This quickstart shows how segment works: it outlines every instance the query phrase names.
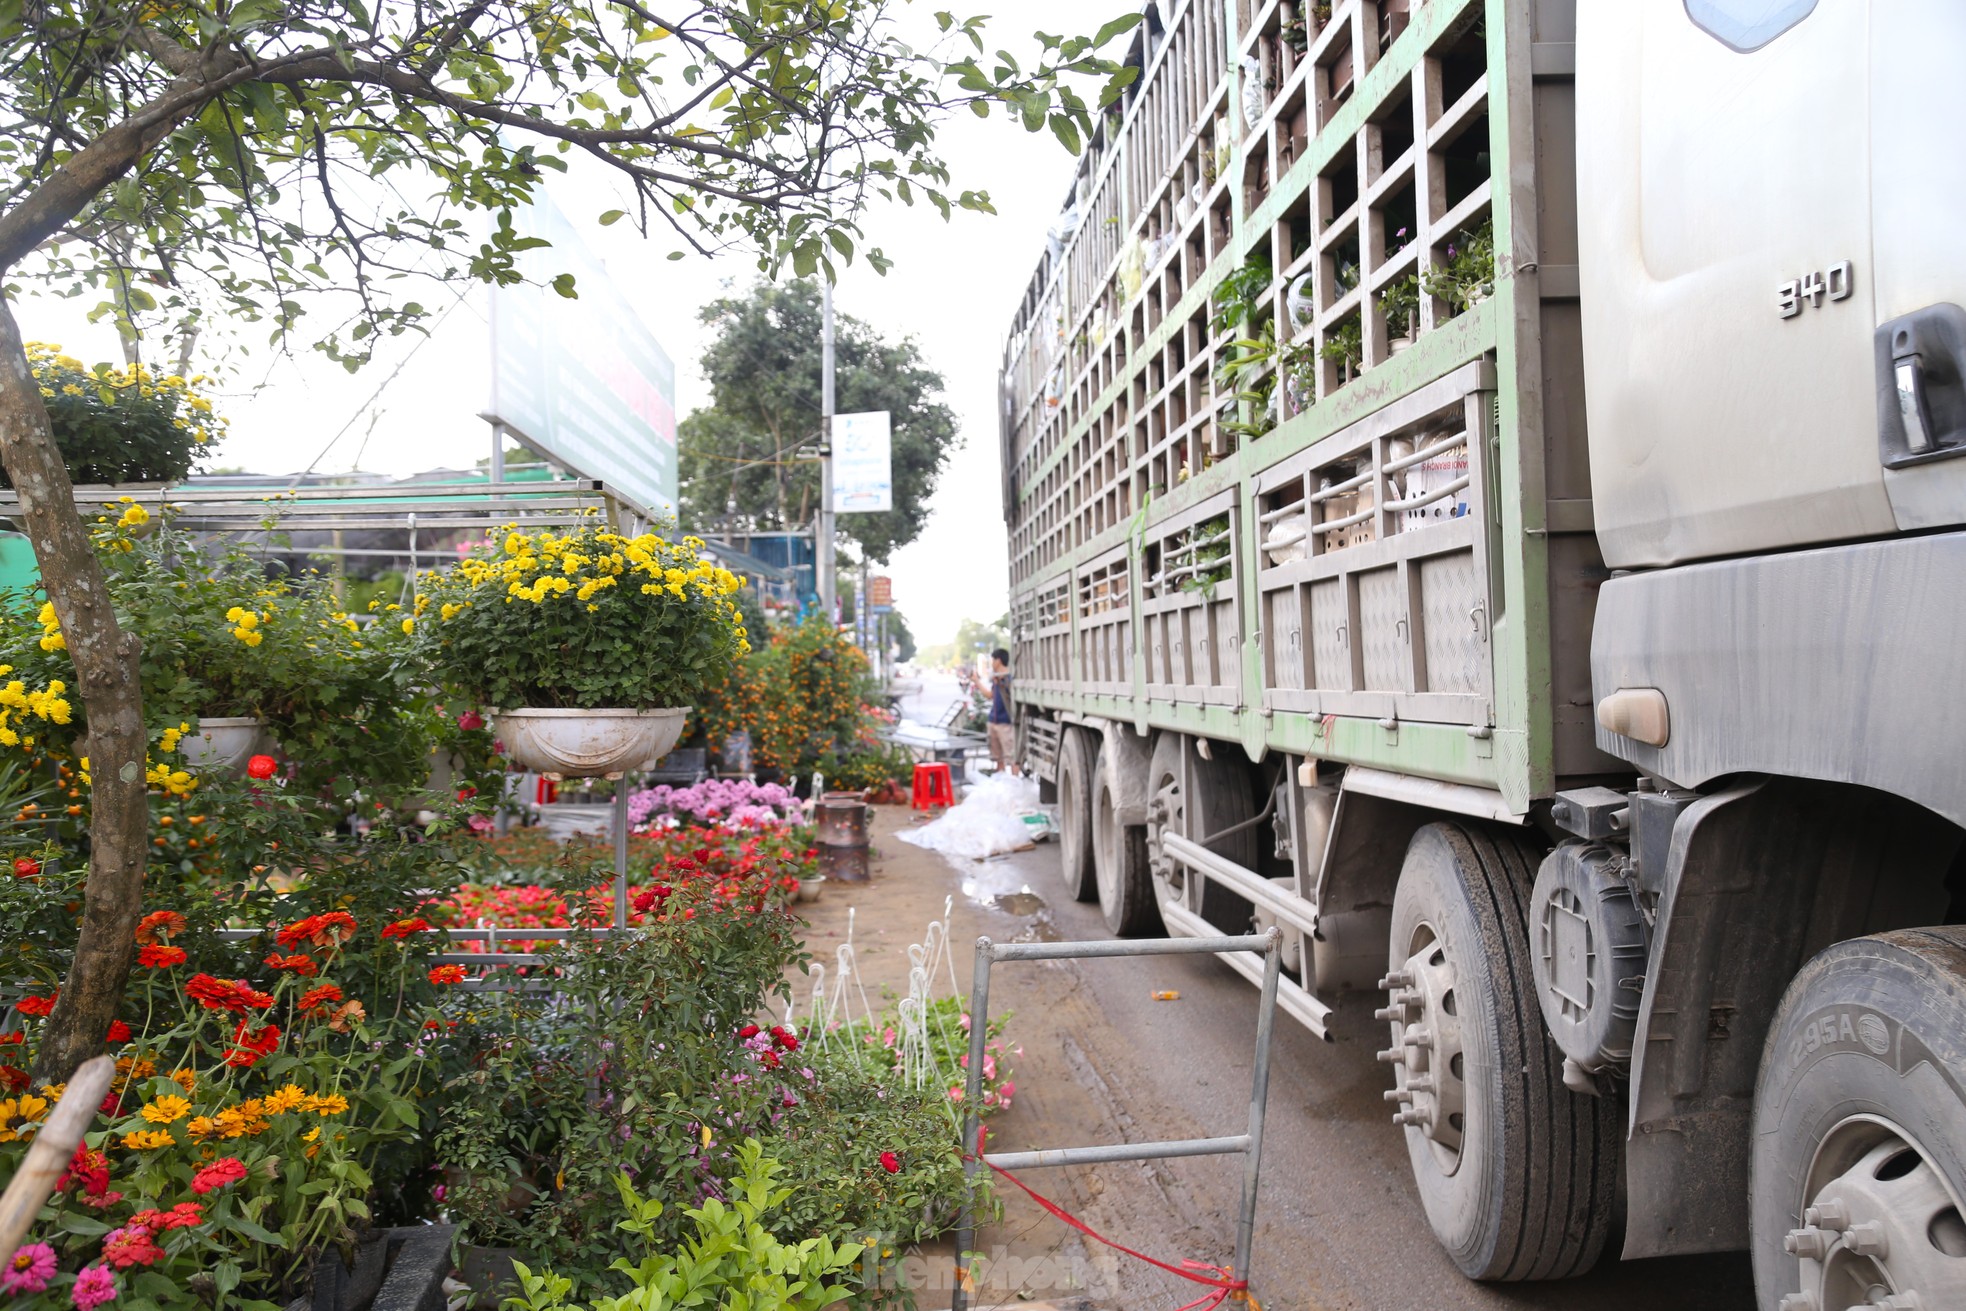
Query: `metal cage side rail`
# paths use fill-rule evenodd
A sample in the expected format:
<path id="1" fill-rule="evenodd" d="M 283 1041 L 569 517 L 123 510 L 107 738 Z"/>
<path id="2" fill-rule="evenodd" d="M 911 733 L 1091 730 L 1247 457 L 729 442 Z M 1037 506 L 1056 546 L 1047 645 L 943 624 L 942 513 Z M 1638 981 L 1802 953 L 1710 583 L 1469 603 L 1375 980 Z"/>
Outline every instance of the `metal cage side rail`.
<path id="1" fill-rule="evenodd" d="M 958 1220 L 956 1266 L 951 1311 L 966 1311 L 969 1306 L 970 1258 L 975 1239 L 972 1199 L 975 1177 L 985 1163 L 1002 1170 L 1210 1155 L 1244 1154 L 1245 1164 L 1232 1279 L 1245 1283 L 1249 1275 L 1274 1022 L 1280 974 L 1283 930 L 1276 926 L 1261 934 L 1129 940 L 998 944 L 986 936 L 977 940 L 971 996 L 971 1017 L 963 1141 L 965 1176 L 970 1186 Z M 987 1045 L 990 972 L 995 962 L 1204 954 L 1229 955 L 1245 952 L 1260 953 L 1264 959 L 1248 1123 L 1244 1133 L 1196 1139 L 1111 1144 L 1007 1153 L 979 1153 L 983 1064 Z"/>

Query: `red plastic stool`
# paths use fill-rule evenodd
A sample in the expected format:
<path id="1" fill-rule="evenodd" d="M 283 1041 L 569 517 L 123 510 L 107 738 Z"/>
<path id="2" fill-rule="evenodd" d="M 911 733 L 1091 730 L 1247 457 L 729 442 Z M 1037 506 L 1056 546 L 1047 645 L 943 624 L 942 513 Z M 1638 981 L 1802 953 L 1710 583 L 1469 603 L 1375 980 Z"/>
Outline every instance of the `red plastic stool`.
<path id="1" fill-rule="evenodd" d="M 948 807 L 955 805 L 950 765 L 946 763 L 916 763 L 914 770 L 912 807 L 917 810 L 925 810 L 935 806 Z"/>

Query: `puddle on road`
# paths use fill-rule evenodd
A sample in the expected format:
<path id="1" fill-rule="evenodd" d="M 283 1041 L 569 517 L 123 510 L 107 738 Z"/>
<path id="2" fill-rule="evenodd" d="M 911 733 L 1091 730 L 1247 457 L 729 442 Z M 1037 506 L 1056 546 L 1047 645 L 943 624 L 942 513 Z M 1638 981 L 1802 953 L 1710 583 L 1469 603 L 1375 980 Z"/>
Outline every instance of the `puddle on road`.
<path id="1" fill-rule="evenodd" d="M 1046 903 L 1040 897 L 1026 890 L 996 896 L 990 904 L 1007 913 L 1020 916 L 1028 916 L 1037 914 L 1045 909 Z"/>

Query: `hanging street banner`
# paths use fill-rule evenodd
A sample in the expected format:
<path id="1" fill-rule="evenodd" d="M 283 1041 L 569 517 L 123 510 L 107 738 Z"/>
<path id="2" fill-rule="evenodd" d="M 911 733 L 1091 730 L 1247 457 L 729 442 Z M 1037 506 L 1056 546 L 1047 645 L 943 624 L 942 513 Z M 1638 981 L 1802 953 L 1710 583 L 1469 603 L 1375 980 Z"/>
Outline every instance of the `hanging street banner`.
<path id="1" fill-rule="evenodd" d="M 870 611 L 876 614 L 890 613 L 893 609 L 892 588 L 892 579 L 887 576 L 876 576 L 868 579 L 868 603 Z"/>
<path id="2" fill-rule="evenodd" d="M 491 292 L 492 383 L 489 415 L 538 452 L 580 477 L 597 478 L 646 519 L 673 518 L 677 508 L 678 468 L 673 362 L 564 214 L 543 197 L 513 214 L 518 233 L 552 243 L 521 252 L 516 260 L 526 284 L 496 287 Z M 562 296 L 552 285 L 555 279 L 570 273 L 577 298 Z"/>
<path id="3" fill-rule="evenodd" d="M 832 421 L 833 497 L 835 513 L 882 512 L 892 509 L 890 412 L 883 411 L 835 415 Z"/>

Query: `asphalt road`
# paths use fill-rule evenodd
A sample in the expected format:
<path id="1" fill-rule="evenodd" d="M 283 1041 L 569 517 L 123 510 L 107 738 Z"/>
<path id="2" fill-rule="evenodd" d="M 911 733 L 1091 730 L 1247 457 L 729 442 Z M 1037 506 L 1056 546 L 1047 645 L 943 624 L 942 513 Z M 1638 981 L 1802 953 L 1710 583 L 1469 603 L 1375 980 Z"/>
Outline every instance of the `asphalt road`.
<path id="1" fill-rule="evenodd" d="M 1380 1094 L 1390 1081 L 1373 1056 L 1384 1027 L 1371 1020 L 1374 998 L 1350 997 L 1341 1004 L 1327 1044 L 1282 1015 L 1277 1022 L 1251 1289 L 1269 1311 L 1337 1311 L 1354 1308 L 1565 1308 L 1574 1311 L 1752 1311 L 1751 1275 L 1745 1254 L 1621 1263 L 1609 1258 L 1584 1279 L 1541 1285 L 1478 1285 L 1464 1279 L 1436 1246 L 1417 1202 L 1401 1137 Z M 1000 1122 L 991 1145 L 1000 1150 L 1239 1133 L 1247 1115 L 1258 994 L 1224 964 L 1199 957 L 1000 965 L 993 976 L 993 1012 L 1012 1010 L 1010 1037 L 1025 1049 L 1016 1066 L 1017 1104 Z M 1227 1262 L 1233 1250 L 1242 1157 L 1031 1171 L 1024 1178 L 1101 1232 L 1162 1259 Z M 1019 1197 L 978 1242 L 986 1257 L 979 1307 L 1055 1304 L 1138 1309 L 1181 1307 L 1202 1290 L 1084 1241 Z M 991 936 L 1096 939 L 1108 936 L 1096 907 L 1067 902 L 1061 893 L 1055 845 L 947 873 L 975 905 L 974 928 Z M 1154 1001 L 1155 991 L 1178 990 L 1177 1001 Z"/>

